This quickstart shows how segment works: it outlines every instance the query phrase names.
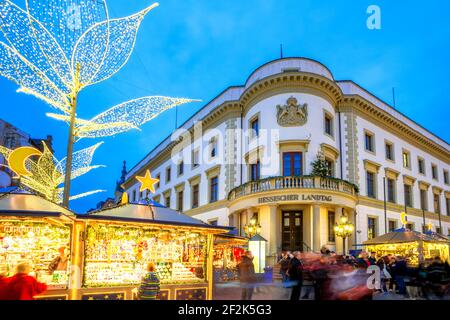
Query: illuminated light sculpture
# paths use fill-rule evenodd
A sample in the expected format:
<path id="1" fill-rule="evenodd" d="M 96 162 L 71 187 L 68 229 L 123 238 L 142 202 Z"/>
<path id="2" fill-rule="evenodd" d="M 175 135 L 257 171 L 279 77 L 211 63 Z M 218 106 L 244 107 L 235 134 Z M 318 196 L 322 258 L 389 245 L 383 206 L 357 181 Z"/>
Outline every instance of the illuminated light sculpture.
<path id="1" fill-rule="evenodd" d="M 142 192 L 146 190 L 148 190 L 152 193 L 155 193 L 155 185 L 160 182 L 160 180 L 155 178 L 152 178 L 151 174 L 149 170 L 147 170 L 145 175 L 144 177 L 136 176 L 136 178 L 141 184 L 140 188 L 140 192 Z"/>
<path id="2" fill-rule="evenodd" d="M 335 225 L 334 229 L 336 236 L 343 238 L 343 253 L 345 256 L 346 252 L 346 239 L 352 235 L 354 231 L 354 225 L 348 221 L 348 217 L 344 215 L 340 217 L 340 219 L 339 223 Z"/>
<path id="3" fill-rule="evenodd" d="M 249 223 L 244 226 L 244 231 L 249 238 L 251 238 L 255 236 L 256 235 L 261 233 L 261 226 L 258 222 L 256 216 L 252 217 Z"/>
<path id="4" fill-rule="evenodd" d="M 26 0 L 26 11 L 9 0 L 0 0 L 0 30 L 7 42 L 0 42 L 0 74 L 20 86 L 17 91 L 33 95 L 57 109 L 62 114 L 48 114 L 53 118 L 69 122 L 69 133 L 64 181 L 63 205 L 69 206 L 73 145 L 77 138 L 93 138 L 110 136 L 137 128 L 166 110 L 194 100 L 163 97 L 146 97 L 123 103 L 89 120 L 77 119 L 77 102 L 80 91 L 86 87 L 108 79 L 119 71 L 128 62 L 134 47 L 137 33 L 141 23 L 146 14 L 160 4 L 156 3 L 133 15 L 124 18 L 114 19 L 109 18 L 106 0 L 67 0 L 63 1 L 47 0 Z"/>
<path id="5" fill-rule="evenodd" d="M 0 145 L 0 154 L 7 160 L 9 168 L 19 175 L 20 183 L 25 186 L 35 191 L 51 201 L 57 203 L 61 203 L 63 196 L 63 187 L 60 186 L 64 183 L 66 158 L 59 161 L 55 158 L 45 143 L 43 141 L 43 152 L 30 147 L 23 147 L 13 150 Z M 75 179 L 95 169 L 103 166 L 91 165 L 93 156 L 96 150 L 102 143 L 98 143 L 93 146 L 74 153 L 73 156 L 73 163 L 71 175 L 71 179 Z M 96 190 L 77 195 L 71 197 L 70 200 L 74 200 L 104 191 L 102 190 Z M 38 157 L 35 161 L 31 159 L 32 155 Z"/>

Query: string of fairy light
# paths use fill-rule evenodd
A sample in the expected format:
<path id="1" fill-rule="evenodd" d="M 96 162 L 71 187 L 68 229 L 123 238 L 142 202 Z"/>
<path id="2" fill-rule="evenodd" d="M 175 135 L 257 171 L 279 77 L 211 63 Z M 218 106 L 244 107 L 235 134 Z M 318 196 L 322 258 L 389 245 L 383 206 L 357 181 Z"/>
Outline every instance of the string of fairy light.
<path id="1" fill-rule="evenodd" d="M 69 136 L 67 157 L 59 163 L 46 153 L 37 161 L 28 160 L 32 176 L 21 178 L 21 183 L 43 194 L 49 199 L 60 201 L 61 191 L 63 204 L 68 206 L 68 200 L 77 198 L 81 196 L 70 197 L 70 186 L 71 180 L 101 166 L 90 166 L 92 155 L 99 145 L 86 149 L 91 151 L 72 152 L 74 143 L 82 138 L 102 138 L 137 129 L 163 112 L 176 106 L 194 101 L 190 99 L 152 96 L 135 99 L 115 106 L 89 120 L 78 118 L 78 95 L 86 87 L 106 80 L 118 72 L 129 60 L 134 48 L 137 34 L 142 21 L 147 14 L 160 4 L 155 3 L 137 13 L 124 18 L 110 19 L 106 0 L 25 0 L 27 8 L 23 9 L 9 0 L 2 0 L 0 4 L 0 31 L 6 41 L 0 41 L 0 75 L 14 82 L 19 86 L 18 92 L 30 94 L 54 107 L 59 112 L 46 114 L 53 119 L 60 120 L 69 123 Z M 52 175 L 43 174 L 52 166 L 59 169 Z M 83 195 L 89 195 L 94 192 L 88 192 Z M 63 163 L 67 168 L 62 170 Z"/>

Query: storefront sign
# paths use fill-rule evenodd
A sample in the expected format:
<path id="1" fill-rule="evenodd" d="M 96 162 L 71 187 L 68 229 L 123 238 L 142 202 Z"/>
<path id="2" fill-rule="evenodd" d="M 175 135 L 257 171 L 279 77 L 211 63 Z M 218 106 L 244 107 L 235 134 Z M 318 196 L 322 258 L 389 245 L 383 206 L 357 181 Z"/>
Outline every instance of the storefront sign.
<path id="1" fill-rule="evenodd" d="M 318 195 L 282 195 L 280 196 L 272 196 L 259 198 L 258 201 L 259 204 L 268 203 L 272 203 L 290 201 L 313 201 L 332 202 L 333 200 L 332 196 Z"/>

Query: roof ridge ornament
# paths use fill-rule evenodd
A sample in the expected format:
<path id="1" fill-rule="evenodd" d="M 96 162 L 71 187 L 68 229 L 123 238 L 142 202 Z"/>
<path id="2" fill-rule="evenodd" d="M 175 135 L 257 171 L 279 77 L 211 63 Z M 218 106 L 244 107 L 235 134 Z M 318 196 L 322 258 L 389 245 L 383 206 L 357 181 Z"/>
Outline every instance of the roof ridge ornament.
<path id="1" fill-rule="evenodd" d="M 295 97 L 291 96 L 287 101 L 286 105 L 282 106 L 277 104 L 277 121 L 280 126 L 285 127 L 291 127 L 302 126 L 307 123 L 308 117 L 308 104 L 304 103 L 303 105 L 299 104 L 297 99 Z"/>

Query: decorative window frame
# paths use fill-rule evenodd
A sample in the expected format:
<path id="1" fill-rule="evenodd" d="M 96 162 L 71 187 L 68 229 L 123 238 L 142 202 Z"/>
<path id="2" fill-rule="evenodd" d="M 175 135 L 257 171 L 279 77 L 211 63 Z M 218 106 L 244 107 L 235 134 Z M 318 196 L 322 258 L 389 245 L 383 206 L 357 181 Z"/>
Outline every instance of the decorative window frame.
<path id="1" fill-rule="evenodd" d="M 396 158 L 395 155 L 395 144 L 393 142 L 386 139 L 385 138 L 384 143 L 385 149 L 384 147 L 385 160 L 390 162 L 395 163 Z M 390 145 L 392 149 L 391 154 L 392 155 L 392 159 L 387 158 L 386 151 L 386 146 L 389 145 Z"/>
<path id="2" fill-rule="evenodd" d="M 254 134 L 252 128 L 252 123 L 256 120 L 258 120 L 258 125 L 260 130 L 261 129 L 260 124 L 261 126 L 261 121 L 260 112 L 258 112 L 249 118 L 247 125 L 248 131 L 249 132 L 248 137 L 248 143 L 249 143 L 259 138 L 259 135 Z"/>
<path id="3" fill-rule="evenodd" d="M 325 109 L 323 109 L 323 131 L 324 135 L 332 139 L 333 140 L 335 140 L 336 132 L 335 120 L 335 116 L 327 110 Z M 330 134 L 326 132 L 326 120 L 328 117 L 331 121 L 331 136 Z"/>
<path id="4" fill-rule="evenodd" d="M 402 148 L 402 167 L 406 169 L 411 170 L 412 166 L 411 152 L 408 150 L 404 148 Z M 404 155 L 405 153 L 408 154 L 409 163 L 408 166 L 405 166 L 404 161 Z"/>
<path id="5" fill-rule="evenodd" d="M 306 159 L 310 144 L 310 140 L 283 140 L 277 142 L 277 146 L 279 153 L 279 160 L 280 176 L 283 175 L 283 154 L 289 152 L 298 152 L 302 153 L 302 173 L 305 174 L 306 170 Z"/>
<path id="6" fill-rule="evenodd" d="M 367 129 L 364 129 L 364 134 L 363 138 L 364 148 L 365 152 L 370 153 L 368 154 L 376 155 L 376 144 L 375 133 Z M 371 136 L 372 140 L 372 146 L 373 150 L 369 150 L 367 149 L 366 140 L 366 135 Z"/>
<path id="7" fill-rule="evenodd" d="M 417 165 L 418 173 L 423 176 L 426 176 L 427 171 L 426 168 L 426 163 L 425 158 L 424 158 L 420 156 L 418 156 L 417 159 Z M 423 174 L 419 169 L 419 164 L 421 160 L 423 163 Z"/>
<path id="8" fill-rule="evenodd" d="M 438 165 L 432 162 L 431 165 L 431 176 L 432 180 L 433 180 L 437 182 L 439 181 L 439 174 Z M 433 171 L 434 168 L 435 170 L 436 175 L 434 178 L 433 173 L 434 169 Z"/>

